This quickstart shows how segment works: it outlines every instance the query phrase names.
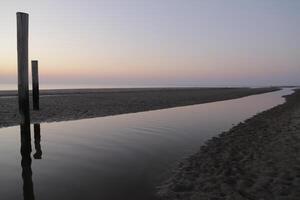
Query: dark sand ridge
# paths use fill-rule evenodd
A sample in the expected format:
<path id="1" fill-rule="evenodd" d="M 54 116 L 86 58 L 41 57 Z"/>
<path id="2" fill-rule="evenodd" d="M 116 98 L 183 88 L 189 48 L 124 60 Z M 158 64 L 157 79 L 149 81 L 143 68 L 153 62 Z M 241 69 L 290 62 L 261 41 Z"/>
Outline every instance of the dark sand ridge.
<path id="1" fill-rule="evenodd" d="M 271 109 L 263 112 L 223 133 L 221 135 L 210 140 L 195 154 L 180 163 L 178 167 L 174 172 L 171 178 L 159 187 L 158 195 L 161 199 L 168 200 L 208 200 L 212 199 L 237 200 L 293 200 L 300 199 L 300 90 L 296 90 L 295 93 L 286 97 L 287 102 Z"/>
<path id="2" fill-rule="evenodd" d="M 97 117 L 120 114 L 154 110 L 173 107 L 190 105 L 211 102 L 231 99 L 278 90 L 278 88 L 192 88 L 139 88 L 135 89 L 88 89 L 66 90 L 47 90 L 41 91 L 40 105 L 41 111 L 31 113 L 32 122 L 46 122 L 72 120 Z M 0 91 L 0 128 L 19 124 L 18 106 L 17 102 L 16 91 Z"/>

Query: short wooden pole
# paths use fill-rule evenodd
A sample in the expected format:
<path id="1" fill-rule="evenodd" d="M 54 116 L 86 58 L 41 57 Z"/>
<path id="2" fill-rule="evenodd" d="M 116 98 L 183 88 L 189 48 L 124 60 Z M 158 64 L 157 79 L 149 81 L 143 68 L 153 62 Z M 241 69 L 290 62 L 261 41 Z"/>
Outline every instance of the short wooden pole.
<path id="1" fill-rule="evenodd" d="M 33 105 L 33 110 L 39 110 L 39 85 L 38 68 L 38 62 L 37 60 L 33 60 L 32 63 L 32 89 Z"/>
<path id="2" fill-rule="evenodd" d="M 19 106 L 19 110 L 21 118 L 21 124 L 26 123 L 24 124 L 30 123 L 29 97 L 28 80 L 28 28 L 29 18 L 28 14 L 19 12 L 17 14 L 17 42 L 18 64 L 18 92 Z"/>

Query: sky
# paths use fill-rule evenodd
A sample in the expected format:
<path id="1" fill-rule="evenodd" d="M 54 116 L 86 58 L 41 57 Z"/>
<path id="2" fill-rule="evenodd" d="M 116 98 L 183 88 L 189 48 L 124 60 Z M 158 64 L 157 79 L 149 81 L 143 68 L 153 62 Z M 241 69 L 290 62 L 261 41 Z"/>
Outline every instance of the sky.
<path id="1" fill-rule="evenodd" d="M 152 0 L 26 0 L 0 1 L 0 84 L 15 84 L 17 79 L 16 11 L 29 13 L 29 60 L 39 60 L 40 84 L 81 84 L 105 86 L 241 86 L 300 85 L 300 1 L 295 0 Z"/>

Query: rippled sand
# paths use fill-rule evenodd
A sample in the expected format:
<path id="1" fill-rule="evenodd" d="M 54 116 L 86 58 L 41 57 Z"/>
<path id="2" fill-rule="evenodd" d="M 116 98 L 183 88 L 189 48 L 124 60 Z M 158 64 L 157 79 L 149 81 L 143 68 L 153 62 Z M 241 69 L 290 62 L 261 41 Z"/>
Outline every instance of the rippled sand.
<path id="1" fill-rule="evenodd" d="M 279 199 L 293 200 L 300 199 L 300 89 L 297 92 L 287 97 L 287 103 L 278 106 L 270 110 L 264 112 L 236 126 L 229 131 L 223 133 L 219 136 L 208 141 L 198 152 L 181 163 L 171 178 L 159 187 L 158 195 L 161 199 L 170 200 L 185 200 L 189 199 L 196 200 L 224 199 L 229 200 L 236 199 L 240 200 Z"/>

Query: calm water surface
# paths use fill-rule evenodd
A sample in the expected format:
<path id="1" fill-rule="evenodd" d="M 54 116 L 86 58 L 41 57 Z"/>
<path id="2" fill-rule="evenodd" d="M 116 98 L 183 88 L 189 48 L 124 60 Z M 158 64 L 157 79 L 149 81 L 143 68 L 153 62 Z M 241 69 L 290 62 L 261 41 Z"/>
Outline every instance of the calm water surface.
<path id="1" fill-rule="evenodd" d="M 199 149 L 200 145 L 208 139 L 230 128 L 234 124 L 241 122 L 257 113 L 275 106 L 284 102 L 282 95 L 291 94 L 291 89 L 285 89 L 280 91 L 232 100 L 154 111 L 66 122 L 52 123 L 46 123 L 39 125 L 31 126 L 31 138 L 32 154 L 23 154 L 23 161 L 20 152 L 21 143 L 19 126 L 0 129 L 0 188 L 1 200 L 27 199 L 46 200 L 60 199 L 65 200 L 99 199 L 110 200 L 143 200 L 154 199 L 155 186 L 162 178 L 168 174 L 169 170 L 177 161 Z"/>

